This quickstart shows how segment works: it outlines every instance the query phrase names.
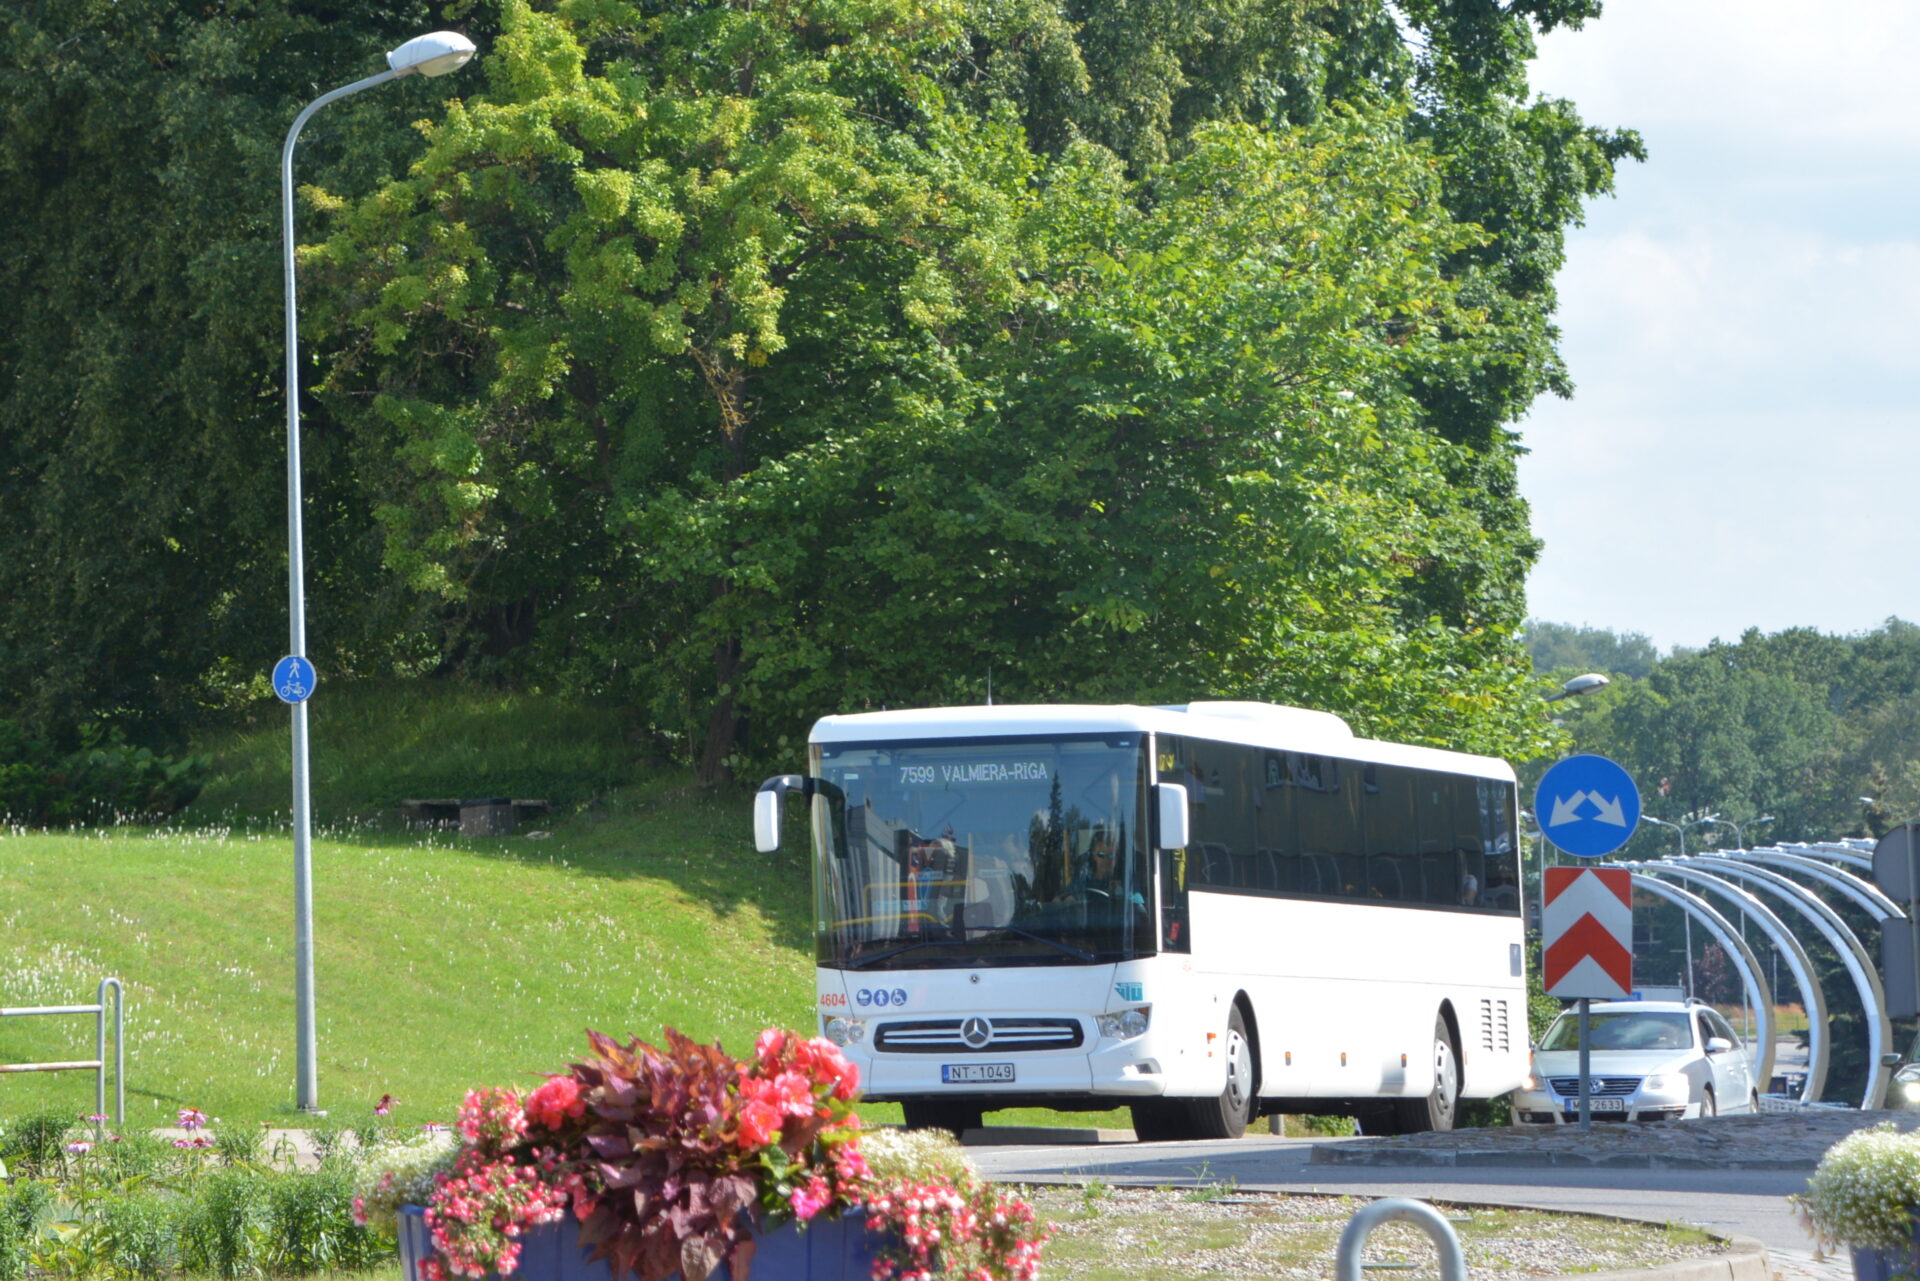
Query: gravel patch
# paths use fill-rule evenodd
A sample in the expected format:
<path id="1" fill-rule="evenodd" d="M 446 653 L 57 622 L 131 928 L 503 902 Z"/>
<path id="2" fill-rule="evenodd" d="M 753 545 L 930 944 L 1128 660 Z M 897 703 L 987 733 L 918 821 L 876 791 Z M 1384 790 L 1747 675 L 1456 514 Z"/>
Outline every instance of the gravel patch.
<path id="1" fill-rule="evenodd" d="M 1364 1202 L 1356 1198 L 1242 1192 L 1237 1190 L 1124 1188 L 1096 1184 L 1085 1188 L 1029 1188 L 1029 1197 L 1055 1232 L 1042 1257 L 1047 1281 L 1162 1281 L 1199 1277 L 1326 1281 L 1334 1276 L 1335 1247 L 1342 1230 Z M 1471 1277 L 1528 1278 L 1645 1267 L 1725 1254 L 1728 1244 L 1690 1227 L 1664 1228 L 1592 1217 L 1478 1207 L 1455 1208 L 1435 1203 L 1453 1219 Z M 1369 1235 L 1363 1262 L 1390 1265 L 1368 1272 L 1380 1281 L 1438 1278 L 1436 1253 L 1425 1233 L 1413 1225 L 1388 1222 Z"/>

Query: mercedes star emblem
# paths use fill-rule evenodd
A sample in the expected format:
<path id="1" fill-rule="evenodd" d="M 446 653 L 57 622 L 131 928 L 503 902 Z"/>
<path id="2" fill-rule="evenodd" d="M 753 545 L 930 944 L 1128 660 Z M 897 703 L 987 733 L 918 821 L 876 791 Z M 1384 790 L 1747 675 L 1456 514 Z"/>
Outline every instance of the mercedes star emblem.
<path id="1" fill-rule="evenodd" d="M 977 1049 L 985 1047 L 991 1039 L 991 1031 L 989 1023 L 985 1018 L 975 1016 L 969 1018 L 962 1024 L 961 1031 L 962 1038 L 968 1046 Z"/>

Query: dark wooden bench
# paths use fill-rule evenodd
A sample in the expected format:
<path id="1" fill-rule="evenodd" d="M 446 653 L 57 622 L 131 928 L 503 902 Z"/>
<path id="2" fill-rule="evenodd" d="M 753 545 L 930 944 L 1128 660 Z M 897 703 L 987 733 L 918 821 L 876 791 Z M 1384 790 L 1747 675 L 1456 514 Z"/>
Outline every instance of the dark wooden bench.
<path id="1" fill-rule="evenodd" d="M 398 808 L 403 818 L 411 825 L 451 829 L 456 827 L 464 835 L 490 835 L 511 832 L 518 824 L 552 813 L 552 804 L 546 800 L 499 797 L 408 799 L 400 802 Z"/>

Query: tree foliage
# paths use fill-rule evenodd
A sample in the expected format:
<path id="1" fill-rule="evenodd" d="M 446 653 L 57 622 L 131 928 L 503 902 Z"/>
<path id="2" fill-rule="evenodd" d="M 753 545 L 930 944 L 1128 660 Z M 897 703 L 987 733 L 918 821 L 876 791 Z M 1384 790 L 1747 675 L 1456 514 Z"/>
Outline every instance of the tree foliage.
<path id="1" fill-rule="evenodd" d="M 1236 694 L 1330 707 L 1371 732 L 1523 756 L 1542 741 L 1518 630 L 1533 543 L 1514 483 L 1512 424 L 1541 391 L 1568 392 L 1550 321 L 1563 232 L 1639 141 L 1585 126 L 1569 104 L 1527 99 L 1533 34 L 1593 16 L 1593 0 L 1386 5 L 1378 0 L 499 0 L 446 11 L 481 38 L 480 63 L 453 81 L 405 82 L 328 109 L 302 142 L 302 309 L 314 355 L 306 430 L 314 649 L 333 672 L 455 670 L 565 685 L 625 704 L 709 779 L 774 755 L 823 710 L 983 697 L 1153 699 Z M 0 174 L 27 216 L 7 231 L 6 288 L 33 303 L 0 345 L 0 580 L 48 608 L 0 622 L 0 677 L 36 719 L 231 698 L 276 649 L 285 571 L 280 490 L 275 149 L 297 107 L 436 15 L 407 0 L 271 0 L 17 5 L 0 28 L 7 111 Z M 158 125 L 101 103 L 154 101 Z"/>
<path id="2" fill-rule="evenodd" d="M 1751 629 L 1737 641 L 1669 655 L 1638 679 L 1622 674 L 1611 687 L 1561 706 L 1576 747 L 1618 760 L 1639 782 L 1646 812 L 1671 821 L 1687 823 L 1714 813 L 1743 825 L 1746 841 L 1818 841 L 1844 835 L 1877 835 L 1920 812 L 1920 718 L 1913 713 L 1920 684 L 1920 627 L 1896 619 L 1860 636 L 1836 636 L 1801 627 L 1767 635 Z M 1650 857 L 1677 852 L 1671 831 L 1643 832 L 1628 851 Z M 1689 849 L 1733 842 L 1734 827 L 1704 823 L 1690 829 Z M 1587 657 L 1610 651 L 1602 639 L 1586 638 Z M 1636 650 L 1629 636 L 1613 638 L 1622 650 Z M 1774 817 L 1764 828 L 1751 826 L 1763 814 Z"/>

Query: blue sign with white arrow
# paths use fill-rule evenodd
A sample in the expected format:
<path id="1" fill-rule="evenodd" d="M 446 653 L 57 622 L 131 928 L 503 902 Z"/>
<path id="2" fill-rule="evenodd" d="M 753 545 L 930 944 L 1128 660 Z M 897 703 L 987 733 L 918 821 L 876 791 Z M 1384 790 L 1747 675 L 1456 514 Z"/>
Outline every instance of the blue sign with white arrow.
<path id="1" fill-rule="evenodd" d="M 1582 858 L 1599 858 L 1621 847 L 1633 833 L 1640 820 L 1641 802 L 1637 787 L 1625 769 L 1608 758 L 1582 753 L 1557 762 L 1544 774 L 1535 792 L 1535 815 L 1547 840 L 1564 852 Z"/>
<path id="2" fill-rule="evenodd" d="M 279 661 L 272 674 L 271 681 L 275 693 L 284 703 L 295 704 L 308 700 L 317 684 L 317 675 L 312 665 L 305 657 L 289 656 Z"/>

